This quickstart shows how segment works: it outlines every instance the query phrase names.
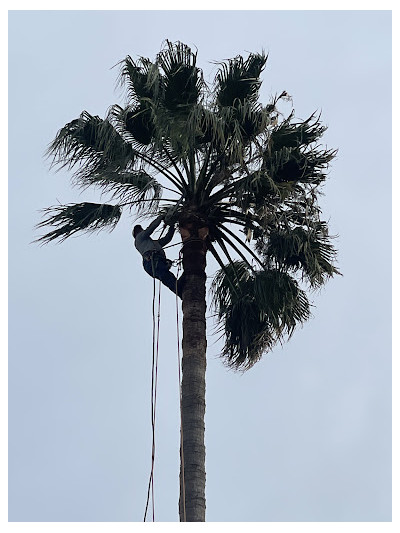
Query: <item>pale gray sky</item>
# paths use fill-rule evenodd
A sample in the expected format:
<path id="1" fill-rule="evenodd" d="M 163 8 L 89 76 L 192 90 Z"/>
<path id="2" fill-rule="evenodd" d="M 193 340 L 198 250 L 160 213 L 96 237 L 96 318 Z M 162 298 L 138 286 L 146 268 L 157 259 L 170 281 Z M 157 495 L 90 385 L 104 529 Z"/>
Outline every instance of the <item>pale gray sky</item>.
<path id="1" fill-rule="evenodd" d="M 103 116 L 111 104 L 123 101 L 114 84 L 119 70 L 110 68 L 127 55 L 154 58 L 165 38 L 198 47 L 198 61 L 208 79 L 216 71 L 213 61 L 263 49 L 269 53 L 260 99 L 267 103 L 271 94 L 285 90 L 292 96 L 297 117 L 307 118 L 314 110 L 322 111 L 322 121 L 329 126 L 323 141 L 340 152 L 331 169 L 322 204 L 339 249 L 339 266 L 343 274 L 314 296 L 314 316 L 285 346 L 274 351 L 243 376 L 226 370 L 218 358 L 219 345 L 210 334 L 207 376 L 206 454 L 207 521 L 391 521 L 391 15 L 389 11 L 190 11 L 13 11 L 9 19 L 9 521 L 142 521 L 145 504 L 151 453 L 150 398 L 152 334 L 152 281 L 143 271 L 131 237 L 132 218 L 125 216 L 114 232 L 68 239 L 64 244 L 41 247 L 31 244 L 40 209 L 59 202 L 96 201 L 98 194 L 71 189 L 68 172 L 50 173 L 42 155 L 59 128 L 85 110 Z M 179 426 L 178 379 L 174 297 L 164 289 L 162 298 L 155 481 L 157 522 L 178 520 Z"/>

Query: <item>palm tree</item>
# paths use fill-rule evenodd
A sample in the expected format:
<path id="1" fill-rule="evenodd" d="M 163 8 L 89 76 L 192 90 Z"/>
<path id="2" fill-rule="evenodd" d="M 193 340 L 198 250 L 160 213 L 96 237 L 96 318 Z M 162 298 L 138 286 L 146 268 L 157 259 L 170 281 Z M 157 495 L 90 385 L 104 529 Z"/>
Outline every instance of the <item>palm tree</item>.
<path id="1" fill-rule="evenodd" d="M 183 318 L 181 405 L 183 446 L 181 463 L 179 512 L 181 521 L 205 521 L 205 457 L 204 434 L 206 352 L 206 256 L 209 252 L 220 266 L 211 285 L 212 302 L 225 343 L 221 356 L 228 366 L 238 370 L 247 370 L 277 343 L 290 338 L 296 326 L 310 318 L 310 304 L 305 290 L 319 288 L 338 271 L 334 264 L 336 253 L 317 202 L 329 163 L 335 155 L 335 151 L 322 148 L 318 143 L 325 129 L 316 113 L 305 120 L 296 119 L 293 112 L 285 118 L 278 109 L 281 100 L 291 99 L 284 91 L 264 106 L 259 102 L 260 76 L 268 59 L 264 53 L 250 53 L 246 59 L 241 56 L 219 63 L 214 81 L 208 84 L 196 64 L 197 54 L 184 44 L 166 41 L 153 62 L 143 56 L 134 61 L 129 55 L 120 64 L 119 83 L 127 88 L 126 106 L 112 105 L 104 119 L 84 113 L 61 128 L 49 148 L 53 166 L 74 168 L 73 183 L 84 188 L 94 186 L 111 195 L 111 203 L 100 204 L 85 202 L 48 208 L 39 228 L 51 226 L 52 230 L 39 238 L 38 242 L 62 241 L 77 232 L 115 228 L 124 208 L 141 216 L 154 216 L 173 211 L 172 222 L 181 235 L 184 282 L 182 298 Z"/>

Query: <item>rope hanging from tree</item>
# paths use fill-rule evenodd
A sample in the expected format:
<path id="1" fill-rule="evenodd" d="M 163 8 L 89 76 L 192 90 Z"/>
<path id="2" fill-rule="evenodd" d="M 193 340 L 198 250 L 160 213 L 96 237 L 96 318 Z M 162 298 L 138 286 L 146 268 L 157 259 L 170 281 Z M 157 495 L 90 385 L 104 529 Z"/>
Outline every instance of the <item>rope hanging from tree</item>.
<path id="1" fill-rule="evenodd" d="M 152 436 L 152 448 L 151 467 L 148 486 L 146 504 L 143 521 L 146 521 L 150 500 L 150 493 L 152 504 L 152 521 L 155 521 L 154 477 L 154 472 L 156 444 L 155 439 L 156 417 L 157 390 L 158 372 L 159 342 L 161 299 L 161 281 L 159 281 L 158 296 L 158 304 L 156 310 L 156 283 L 154 263 L 151 256 L 153 276 L 153 297 L 152 306 L 153 328 L 152 372 L 151 389 L 151 414 Z M 182 262 L 182 251 L 180 250 L 178 259 L 171 262 L 178 266 L 175 291 L 176 303 L 177 346 L 178 364 L 179 400 L 180 404 L 180 445 L 182 472 L 181 477 L 184 522 L 186 522 L 185 480 L 184 469 L 183 439 L 182 416 L 181 372 L 180 369 L 181 362 L 180 347 L 179 322 L 178 292 L 177 283 Z"/>
<path id="2" fill-rule="evenodd" d="M 157 321 L 156 320 L 156 281 L 153 275 L 153 303 L 152 307 L 153 321 L 153 340 L 152 363 L 151 401 L 151 414 L 152 436 L 152 448 L 151 469 L 149 477 L 146 506 L 143 520 L 145 523 L 146 519 L 150 497 L 150 492 L 151 490 L 152 502 L 152 521 L 155 521 L 154 481 L 155 449 L 156 408 L 157 394 L 158 363 L 159 345 L 160 314 L 161 302 L 161 282 L 159 282 L 158 300 Z M 152 265 L 153 273 L 154 275 L 154 268 L 153 257 L 152 260 Z"/>

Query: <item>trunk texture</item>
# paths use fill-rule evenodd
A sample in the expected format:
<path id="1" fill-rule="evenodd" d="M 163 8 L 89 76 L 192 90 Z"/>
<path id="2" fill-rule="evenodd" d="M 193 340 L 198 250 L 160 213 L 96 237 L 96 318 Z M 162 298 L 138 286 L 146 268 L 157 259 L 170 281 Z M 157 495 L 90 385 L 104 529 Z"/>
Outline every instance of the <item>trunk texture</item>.
<path id="1" fill-rule="evenodd" d="M 206 263 L 206 245 L 197 232 L 197 238 L 184 242 L 183 253 L 184 284 L 182 298 L 183 319 L 182 362 L 182 415 L 181 434 L 183 445 L 181 452 L 180 487 L 179 509 L 180 521 L 197 522 L 205 522 L 205 448 L 204 437 L 206 350 L 206 275 L 205 271 Z"/>

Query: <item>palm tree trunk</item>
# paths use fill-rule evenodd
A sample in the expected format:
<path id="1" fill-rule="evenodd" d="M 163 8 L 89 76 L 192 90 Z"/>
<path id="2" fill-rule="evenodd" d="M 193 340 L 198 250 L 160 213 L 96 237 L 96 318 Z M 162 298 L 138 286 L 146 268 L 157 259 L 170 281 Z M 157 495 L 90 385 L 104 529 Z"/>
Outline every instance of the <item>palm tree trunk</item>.
<path id="1" fill-rule="evenodd" d="M 205 271 L 206 263 L 206 246 L 203 239 L 190 239 L 183 245 L 183 257 L 184 283 L 182 298 L 183 320 L 183 335 L 182 346 L 183 350 L 182 367 L 182 417 L 181 428 L 183 448 L 181 453 L 180 488 L 179 509 L 180 521 L 197 522 L 205 522 L 205 447 L 204 438 L 206 349 L 206 321 L 205 317 L 206 307 L 206 275 Z"/>

